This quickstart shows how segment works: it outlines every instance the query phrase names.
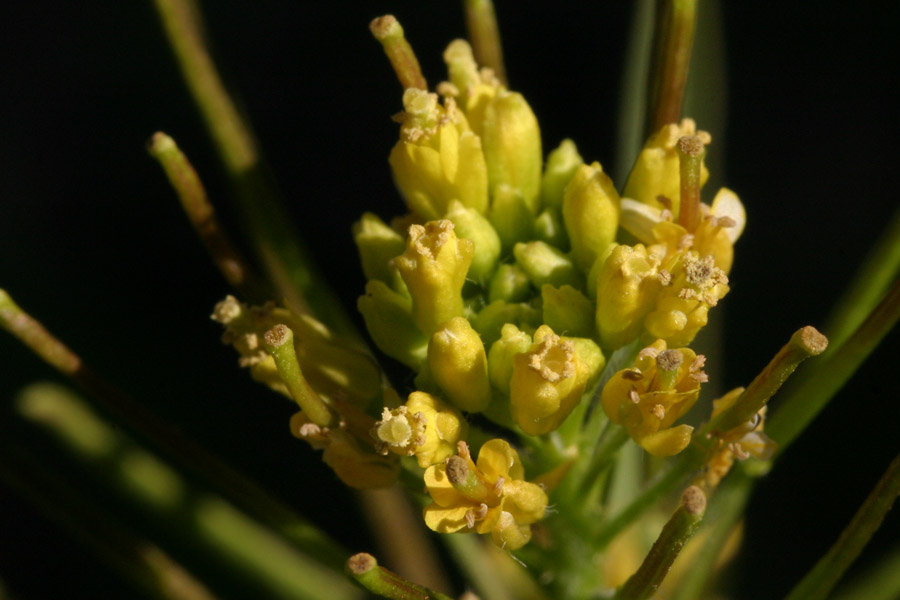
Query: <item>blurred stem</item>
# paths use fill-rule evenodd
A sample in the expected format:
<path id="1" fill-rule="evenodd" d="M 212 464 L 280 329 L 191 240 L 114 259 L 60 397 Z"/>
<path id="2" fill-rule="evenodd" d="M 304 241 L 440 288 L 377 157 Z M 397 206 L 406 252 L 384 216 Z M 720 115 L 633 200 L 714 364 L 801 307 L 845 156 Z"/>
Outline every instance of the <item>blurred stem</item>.
<path id="1" fill-rule="evenodd" d="M 38 386 L 26 389 L 17 399 L 17 410 L 24 419 L 51 436 L 64 451 L 80 463 L 102 489 L 108 489 L 139 510 L 144 517 L 152 519 L 161 529 L 193 546 L 198 555 L 212 557 L 227 572 L 235 572 L 248 580 L 262 596 L 330 600 L 358 598 L 357 594 L 340 575 L 292 548 L 276 535 L 222 499 L 191 484 L 168 465 L 99 419 L 86 404 L 59 386 Z"/>
<path id="2" fill-rule="evenodd" d="M 876 564 L 870 567 L 857 577 L 841 586 L 835 595 L 834 600 L 894 600 L 900 596 L 900 579 L 897 575 L 900 570 L 900 548 L 896 548 Z"/>
<path id="3" fill-rule="evenodd" d="M 691 486 L 683 493 L 681 504 L 666 524 L 638 570 L 625 582 L 615 597 L 616 600 L 646 600 L 654 595 L 683 547 L 690 539 L 699 526 L 706 508 L 706 498 L 702 490 L 696 486 Z"/>
<path id="4" fill-rule="evenodd" d="M 77 492 L 39 460 L 21 448 L 9 443 L 8 435 L 3 435 L 0 440 L 0 478 L 20 494 L 28 498 L 30 503 L 86 546 L 104 562 L 151 596 L 168 600 L 210 600 L 215 597 L 194 576 L 155 545 L 138 537 L 107 512 L 98 507 L 95 501 Z"/>
<path id="5" fill-rule="evenodd" d="M 507 85 L 507 79 L 503 57 L 501 41 L 495 10 L 492 0 L 464 0 L 467 30 L 469 38 L 472 43 L 476 61 L 480 66 L 490 68 L 503 85 Z"/>
<path id="6" fill-rule="evenodd" d="M 42 359 L 75 382 L 119 422 L 167 453 L 245 508 L 261 518 L 287 538 L 298 548 L 311 553 L 324 564 L 336 568 L 342 568 L 346 552 L 312 524 L 301 518 L 288 507 L 214 455 L 98 376 L 83 363 L 81 359 L 13 301 L 6 292 L 0 289 L 0 327 L 8 331 Z"/>
<path id="7" fill-rule="evenodd" d="M 205 42 L 201 15 L 194 0 L 155 0 L 157 11 L 183 76 L 231 179 L 239 206 L 254 247 L 270 281 L 282 296 L 283 301 L 296 312 L 312 314 L 340 334 L 357 337 L 356 331 L 339 300 L 316 269 L 283 207 L 271 175 L 265 167 L 251 131 L 225 89 Z"/>
<path id="8" fill-rule="evenodd" d="M 838 349 L 869 315 L 883 297 L 900 272 L 900 209 L 893 216 L 886 229 L 870 250 L 853 280 L 847 287 L 845 293 L 833 308 L 825 330 L 834 349 Z"/>
<path id="9" fill-rule="evenodd" d="M 497 577 L 497 573 L 492 567 L 492 563 L 482 542 L 476 534 L 459 534 L 443 534 L 440 537 L 447 547 L 450 553 L 465 575 L 465 579 L 474 587 L 481 600 L 515 600 L 509 588 L 503 579 Z"/>
<path id="10" fill-rule="evenodd" d="M 647 124 L 651 125 L 647 135 L 658 130 L 666 124 L 675 123 L 680 119 L 685 87 L 687 80 L 696 20 L 696 10 L 697 0 L 658 0 L 657 5 L 654 51 L 654 60 L 651 67 Z"/>
<path id="11" fill-rule="evenodd" d="M 262 290 L 260 279 L 245 259 L 239 252 L 219 220 L 199 176 L 190 162 L 171 137 L 162 132 L 157 132 L 151 138 L 148 144 L 148 151 L 161 165 L 177 195 L 183 209 L 195 231 L 224 278 L 241 297 L 253 303 L 261 304 L 272 297 L 271 292 Z"/>
<path id="12" fill-rule="evenodd" d="M 892 462 L 873 490 L 832 547 L 786 598 L 789 600 L 825 600 L 844 573 L 857 558 L 874 533 L 880 526 L 885 516 L 900 493 L 900 454 Z"/>
<path id="13" fill-rule="evenodd" d="M 411 582 L 380 566 L 372 555 L 365 553 L 360 553 L 351 557 L 346 564 L 346 573 L 367 590 L 379 596 L 393 600 L 451 600 L 449 596 L 432 591 L 425 587 Z"/>
<path id="14" fill-rule="evenodd" d="M 610 430 L 601 439 L 599 444 L 590 460 L 589 465 L 581 482 L 581 488 L 579 492 L 579 497 L 592 499 L 594 490 L 602 475 L 612 464 L 617 455 L 619 450 L 630 438 L 626 429 L 618 425 L 610 424 Z"/>
<path id="15" fill-rule="evenodd" d="M 856 371 L 893 327 L 900 316 L 900 279 L 897 279 L 879 304 L 846 342 L 836 349 L 827 353 L 811 368 L 805 369 L 782 398 L 778 407 L 766 426 L 766 433 L 779 444 L 779 453 L 784 451 L 809 424 L 828 402 Z"/>

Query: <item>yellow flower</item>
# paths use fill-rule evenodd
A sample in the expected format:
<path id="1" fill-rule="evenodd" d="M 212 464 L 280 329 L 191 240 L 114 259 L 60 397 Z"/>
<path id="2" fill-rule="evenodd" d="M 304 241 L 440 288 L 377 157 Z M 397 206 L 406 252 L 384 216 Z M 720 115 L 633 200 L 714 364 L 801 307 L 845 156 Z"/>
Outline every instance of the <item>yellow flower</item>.
<path id="1" fill-rule="evenodd" d="M 541 435 L 557 429 L 580 401 L 592 373 L 590 366 L 580 359 L 576 344 L 553 333 L 550 327 L 543 325 L 535 331 L 533 343 L 528 352 L 516 355 L 513 360 L 514 365 L 510 385 L 510 412 L 515 421 L 528 435 Z"/>
<path id="2" fill-rule="evenodd" d="M 709 254 L 700 260 L 695 252 L 689 251 L 682 255 L 672 268 L 671 280 L 659 293 L 655 307 L 646 317 L 644 325 L 651 337 L 661 338 L 671 345 L 676 346 L 689 344 L 708 320 L 708 310 L 729 292 L 728 279 L 724 272 L 716 266 L 714 258 Z"/>
<path id="3" fill-rule="evenodd" d="M 402 455 L 415 455 L 420 467 L 425 468 L 444 460 L 455 452 L 458 441 L 466 436 L 468 425 L 459 412 L 433 395 L 417 391 L 410 394 L 406 404 L 392 410 L 384 407 L 381 420 L 375 423 L 372 434 L 378 442 L 379 450 L 385 455 L 388 451 Z"/>
<path id="4" fill-rule="evenodd" d="M 498 546 L 511 550 L 519 549 L 531 539 L 531 524 L 543 518 L 548 500 L 540 486 L 524 481 L 524 470 L 517 452 L 505 440 L 493 439 L 483 445 L 478 456 L 477 464 L 472 461 L 465 443 L 460 443 L 458 456 L 451 456 L 443 463 L 429 467 L 425 474 L 425 485 L 433 501 L 424 511 L 424 518 L 428 528 L 441 533 L 450 533 L 466 530 L 474 530 L 481 534 L 490 533 Z"/>
<path id="5" fill-rule="evenodd" d="M 696 132 L 696 123 L 691 119 L 684 119 L 678 124 L 667 124 L 648 140 L 641 152 L 628 178 L 622 196 L 634 199 L 641 203 L 660 209 L 669 209 L 676 219 L 679 213 L 681 193 L 680 184 L 679 157 L 675 148 L 680 137 L 694 135 L 698 136 L 705 146 L 711 142 L 711 136 L 705 131 Z M 709 172 L 703 164 L 701 170 L 701 186 L 707 181 Z"/>
<path id="6" fill-rule="evenodd" d="M 410 225 L 406 251 L 394 261 L 412 297 L 412 316 L 415 323 L 424 334 L 431 335 L 443 323 L 455 317 L 463 315 L 462 289 L 474 254 L 474 244 L 469 240 L 457 238 L 450 220 L 429 221 L 424 225 Z"/>
<path id="7" fill-rule="evenodd" d="M 391 151 L 389 162 L 397 185 L 411 210 L 427 220 L 442 218 L 451 200 L 456 199 L 466 206 L 484 214 L 488 207 L 488 173 L 480 137 L 470 130 L 466 117 L 457 109 L 453 98 L 447 98 L 443 106 L 438 103 L 438 95 L 414 88 L 408 88 L 403 95 L 404 112 L 400 118 L 402 122 L 400 139 Z"/>
<path id="8" fill-rule="evenodd" d="M 491 400 L 491 390 L 488 375 L 487 358 L 483 342 L 468 320 L 463 317 L 456 317 L 444 323 L 432 336 L 428 348 L 428 362 L 431 374 L 438 385 L 446 394 L 454 405 L 468 412 L 481 412 L 487 408 Z"/>
<path id="9" fill-rule="evenodd" d="M 656 456 L 670 456 L 682 451 L 689 443 L 693 428 L 687 425 L 674 425 L 693 405 L 699 396 L 700 384 L 708 379 L 701 369 L 706 359 L 702 356 L 697 356 L 690 348 L 668 349 L 664 340 L 658 340 L 640 352 L 632 368 L 617 372 L 605 385 L 601 395 L 601 403 L 608 417 L 625 428 L 631 437 L 649 453 Z"/>

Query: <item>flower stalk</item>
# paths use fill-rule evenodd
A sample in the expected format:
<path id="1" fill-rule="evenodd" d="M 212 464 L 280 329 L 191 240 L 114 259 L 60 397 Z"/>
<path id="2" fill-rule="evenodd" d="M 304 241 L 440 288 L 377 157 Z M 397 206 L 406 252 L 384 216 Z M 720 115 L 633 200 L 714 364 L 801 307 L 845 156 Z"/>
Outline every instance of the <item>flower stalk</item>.
<path id="1" fill-rule="evenodd" d="M 507 77 L 503 57 L 501 40 L 493 0 L 465 0 L 464 5 L 468 35 L 472 44 L 476 61 L 483 66 L 491 69 L 501 84 L 507 85 Z"/>
<path id="2" fill-rule="evenodd" d="M 380 42 L 389 61 L 399 81 L 404 89 L 414 88 L 426 91 L 428 87 L 417 58 L 411 46 L 405 37 L 403 28 L 393 15 L 386 15 L 374 19 L 369 25 L 371 33 Z"/>
<path id="3" fill-rule="evenodd" d="M 452 600 L 448 595 L 432 591 L 422 586 L 415 584 L 404 579 L 395 573 L 379 565 L 372 555 L 365 553 L 360 553 L 350 557 L 346 564 L 346 571 L 350 577 L 368 591 L 381 597 L 391 600 Z"/>
<path id="4" fill-rule="evenodd" d="M 651 127 L 647 133 L 657 131 L 666 124 L 675 123 L 680 119 L 685 87 L 687 80 L 696 23 L 697 0 L 658 0 L 654 47 L 655 57 L 650 75 L 648 114 L 647 124 Z"/>

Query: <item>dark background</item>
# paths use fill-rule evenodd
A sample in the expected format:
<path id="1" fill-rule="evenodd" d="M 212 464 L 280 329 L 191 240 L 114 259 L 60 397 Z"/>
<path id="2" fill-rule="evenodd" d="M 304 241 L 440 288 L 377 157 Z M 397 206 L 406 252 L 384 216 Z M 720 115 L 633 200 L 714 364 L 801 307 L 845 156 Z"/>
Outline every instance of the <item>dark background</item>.
<path id="1" fill-rule="evenodd" d="M 225 219 L 231 216 L 221 170 L 168 52 L 150 2 L 5 3 L 0 18 L 0 286 L 103 373 L 182 429 L 328 527 L 352 552 L 371 548 L 353 506 L 310 450 L 287 434 L 288 404 L 262 390 L 237 369 L 232 351 L 218 343 L 219 327 L 207 319 L 212 305 L 228 291 L 195 239 L 158 167 L 144 152 L 144 141 L 157 129 L 171 134 L 193 161 Z M 724 154 L 710 168 L 744 200 L 750 217 L 731 276 L 732 292 L 722 305 L 728 360 L 714 376 L 730 387 L 747 383 L 800 325 L 822 325 L 830 306 L 896 207 L 898 198 L 897 37 L 889 2 L 822 3 L 814 9 L 788 3 L 727 3 L 723 8 L 727 69 L 727 123 L 712 135 Z M 444 75 L 440 54 L 449 40 L 465 35 L 459 3 L 386 0 L 368 3 L 206 2 L 209 31 L 225 75 L 252 120 L 295 221 L 351 312 L 363 284 L 348 228 L 363 209 L 375 209 L 385 218 L 402 211 L 385 161 L 397 131 L 389 116 L 400 109 L 400 89 L 366 23 L 376 15 L 392 11 L 401 20 L 432 85 Z M 830 545 L 899 448 L 895 332 L 756 491 L 746 525 L 747 543 L 733 588 L 736 598 L 780 598 Z M 623 2 L 497 2 L 511 86 L 526 95 L 541 123 L 545 152 L 570 135 L 586 159 L 612 163 L 619 86 L 631 5 Z M 62 588 L 70 598 L 127 594 L 126 588 L 12 491 L 0 484 L 0 579 L 23 597 L 45 597 Z M 0 393 L 5 411 L 21 385 L 57 376 L 6 336 L 0 336 Z M 893 513 L 860 562 L 864 565 L 896 541 L 900 520 Z M 311 491 L 310 476 L 324 483 Z"/>

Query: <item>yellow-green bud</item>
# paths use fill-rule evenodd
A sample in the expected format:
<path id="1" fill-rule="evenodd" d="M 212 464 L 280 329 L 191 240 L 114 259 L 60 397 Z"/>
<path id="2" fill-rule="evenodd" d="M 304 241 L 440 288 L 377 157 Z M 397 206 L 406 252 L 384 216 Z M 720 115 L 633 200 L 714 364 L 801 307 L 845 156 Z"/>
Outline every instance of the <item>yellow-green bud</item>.
<path id="1" fill-rule="evenodd" d="M 405 248 L 405 241 L 403 236 L 383 222 L 378 216 L 367 211 L 359 221 L 353 225 L 353 237 L 359 251 L 363 271 L 367 279 L 375 279 L 387 282 L 392 281 L 394 268 L 391 262 L 393 258 L 401 254 Z"/>
<path id="2" fill-rule="evenodd" d="M 581 288 L 583 277 L 570 258 L 557 249 L 541 241 L 535 241 L 526 243 L 517 243 L 514 248 L 514 255 L 518 264 L 526 273 L 534 286 L 538 288 L 546 284 L 561 286 L 566 284 Z"/>
<path id="3" fill-rule="evenodd" d="M 557 429 L 580 401 L 590 375 L 588 368 L 579 360 L 575 344 L 558 336 L 544 324 L 535 332 L 533 345 L 527 353 L 517 355 L 514 359 L 514 367 L 510 385 L 510 411 L 515 422 L 529 435 L 541 435 Z"/>
<path id="4" fill-rule="evenodd" d="M 366 286 L 366 294 L 358 299 L 358 309 L 363 316 L 367 329 L 375 344 L 382 352 L 414 369 L 418 369 L 425 360 L 428 340 L 415 325 L 412 318 L 412 300 L 397 293 L 380 280 L 370 280 Z"/>
<path id="5" fill-rule="evenodd" d="M 465 207 L 460 201 L 452 200 L 445 218 L 450 220 L 454 225 L 455 231 L 458 237 L 471 240 L 474 244 L 474 255 L 468 273 L 468 277 L 478 282 L 483 282 L 492 274 L 497 265 L 501 250 L 501 244 L 499 236 L 487 218 L 474 209 Z"/>
<path id="6" fill-rule="evenodd" d="M 601 342 L 608 349 L 619 348 L 639 336 L 644 316 L 653 308 L 662 285 L 660 277 L 659 264 L 666 251 L 662 246 L 652 246 L 648 249 L 639 244 L 633 247 L 624 245 L 616 246 L 601 268 L 597 280 L 596 320 Z"/>
<path id="7" fill-rule="evenodd" d="M 678 140 L 684 136 L 697 135 L 704 144 L 709 144 L 711 139 L 708 133 L 701 131 L 697 133 L 695 121 L 688 119 L 683 119 L 680 124 L 667 124 L 648 140 L 638 157 L 625 185 L 623 196 L 660 209 L 670 209 L 676 221 L 679 214 L 681 193 L 680 182 L 679 160 L 676 148 Z M 700 184 L 704 185 L 709 175 L 705 165 L 701 165 Z"/>
<path id="8" fill-rule="evenodd" d="M 480 335 L 486 347 L 490 347 L 501 335 L 503 324 L 512 323 L 524 331 L 532 331 L 541 324 L 541 311 L 527 303 L 508 303 L 498 300 L 483 308 L 472 320 L 472 325 Z"/>
<path id="9" fill-rule="evenodd" d="M 481 134 L 491 189 L 504 184 L 520 191 L 533 217 L 538 215 L 542 164 L 542 154 L 540 134 L 537 120 L 530 107 L 521 94 L 501 89 L 485 108 Z"/>
<path id="10" fill-rule="evenodd" d="M 498 268 L 491 279 L 489 287 L 488 301 L 493 302 L 500 300 L 508 302 L 520 302 L 528 299 L 531 291 L 530 281 L 527 275 L 521 268 L 514 264 L 502 264 Z"/>
<path id="11" fill-rule="evenodd" d="M 494 188 L 489 219 L 494 228 L 500 237 L 504 254 L 510 251 L 515 243 L 525 241 L 532 238 L 534 218 L 521 193 L 521 192 L 507 185 L 501 185 Z"/>
<path id="12" fill-rule="evenodd" d="M 450 82 L 457 93 L 461 108 L 466 114 L 473 132 L 481 136 L 485 109 L 500 89 L 500 82 L 486 69 L 479 70 L 475 60 L 471 46 L 467 41 L 458 38 L 449 44 L 443 55 L 444 60 L 448 67 L 448 73 Z"/>
<path id="13" fill-rule="evenodd" d="M 409 88 L 404 93 L 403 100 L 405 109 L 400 139 L 391 152 L 389 159 L 395 181 L 411 210 L 426 219 L 438 219 L 445 213 L 450 200 L 457 198 L 463 205 L 484 213 L 488 206 L 488 188 L 487 169 L 480 138 L 470 131 L 464 115 L 457 109 L 450 98 L 444 108 L 438 104 L 437 96 L 415 88 Z"/>
<path id="14" fill-rule="evenodd" d="M 593 385 L 597 382 L 606 364 L 606 360 L 601 349 L 593 340 L 582 337 L 574 337 L 562 336 L 563 340 L 571 341 L 575 347 L 575 351 L 581 363 L 585 366 L 588 373 L 588 378 L 585 390 L 590 390 Z"/>
<path id="15" fill-rule="evenodd" d="M 582 337 L 592 337 L 595 332 L 595 309 L 593 303 L 579 291 L 570 285 L 564 285 L 558 288 L 548 284 L 541 286 L 543 322 L 554 330 L 567 335 Z"/>
<path id="16" fill-rule="evenodd" d="M 358 489 L 368 489 L 388 487 L 396 482 L 400 469 L 399 464 L 395 457 L 382 456 L 372 451 L 371 447 L 365 448 L 349 433 L 340 429 L 332 429 L 327 434 L 327 445 L 323 453 L 323 460 L 337 475 L 346 485 Z"/>
<path id="17" fill-rule="evenodd" d="M 585 163 L 577 150 L 575 143 L 570 139 L 564 139 L 561 144 L 548 155 L 545 169 L 541 183 L 541 196 L 543 206 L 561 209 L 564 191 L 579 167 Z"/>
<path id="18" fill-rule="evenodd" d="M 534 220 L 534 234 L 537 239 L 545 242 L 562 250 L 567 250 L 569 247 L 568 235 L 562 220 L 561 214 L 557 208 L 547 208 Z"/>
<path id="19" fill-rule="evenodd" d="M 495 388 L 507 395 L 510 391 L 510 381 L 513 373 L 514 357 L 529 350 L 533 342 L 531 336 L 521 330 L 511 323 L 503 324 L 500 338 L 492 344 L 488 353 L 488 365 L 490 381 Z"/>
<path id="20" fill-rule="evenodd" d="M 468 412 L 481 412 L 490 404 L 491 396 L 485 348 L 480 337 L 466 318 L 458 317 L 448 321 L 432 335 L 428 348 L 428 363 L 433 378 L 454 405 Z"/>
<path id="21" fill-rule="evenodd" d="M 474 254 L 473 241 L 457 238 L 452 222 L 448 220 L 430 221 L 424 225 L 410 225 L 406 251 L 394 260 L 412 296 L 412 319 L 422 332 L 430 336 L 442 323 L 463 314 L 464 310 L 461 292 Z"/>
<path id="22" fill-rule="evenodd" d="M 590 165 L 583 165 L 578 168 L 565 190 L 562 210 L 564 223 L 569 236 L 575 262 L 582 270 L 587 271 L 598 256 L 614 241 L 619 220 L 620 200 L 611 179 L 602 171 L 602 167 L 597 161 Z"/>

